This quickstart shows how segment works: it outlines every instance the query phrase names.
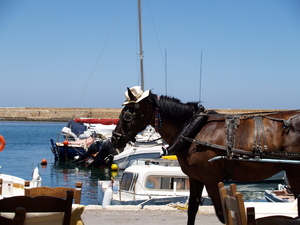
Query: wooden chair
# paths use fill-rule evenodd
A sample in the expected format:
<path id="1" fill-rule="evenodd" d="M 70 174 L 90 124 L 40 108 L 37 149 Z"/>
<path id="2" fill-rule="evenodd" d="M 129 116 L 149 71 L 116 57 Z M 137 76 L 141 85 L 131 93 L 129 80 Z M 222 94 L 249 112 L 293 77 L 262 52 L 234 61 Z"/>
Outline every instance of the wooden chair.
<path id="1" fill-rule="evenodd" d="M 30 183 L 29 181 L 25 181 L 25 195 L 28 196 L 32 197 L 39 196 L 52 196 L 60 198 L 64 198 L 67 190 L 72 190 L 74 193 L 74 203 L 76 204 L 80 204 L 81 202 L 82 182 L 77 182 L 76 184 L 76 188 L 64 187 L 55 187 L 53 188 L 44 186 L 40 187 L 30 188 Z"/>
<path id="2" fill-rule="evenodd" d="M 15 211 L 15 214 L 13 219 L 5 218 L 7 217 L 0 216 L 0 224 L 11 225 L 23 225 L 25 220 L 26 214 L 26 209 L 21 207 L 17 207 Z"/>
<path id="3" fill-rule="evenodd" d="M 231 184 L 229 190 L 224 188 L 224 184 L 221 182 L 218 184 L 219 188 L 220 198 L 221 198 L 224 216 L 225 222 L 228 225 L 276 225 L 283 224 L 287 225 L 300 224 L 300 212 L 299 205 L 300 197 L 298 197 L 298 217 L 294 218 L 285 216 L 271 216 L 255 219 L 255 211 L 254 207 L 247 208 L 247 215 L 246 213 L 243 198 L 242 200 L 243 195 L 236 190 L 236 184 Z"/>
<path id="4" fill-rule="evenodd" d="M 63 221 L 62 225 L 69 225 L 71 220 L 71 215 L 73 196 L 73 191 L 67 190 L 65 198 L 60 198 L 49 196 L 39 196 L 35 197 L 25 196 L 14 196 L 9 198 L 5 198 L 0 200 L 0 208 L 1 214 L 3 213 L 14 212 L 17 207 L 22 207 L 26 209 L 27 213 L 26 215 L 30 213 L 36 213 L 40 215 L 51 212 L 53 213 L 57 212 L 61 212 L 63 213 L 62 217 L 61 217 Z"/>

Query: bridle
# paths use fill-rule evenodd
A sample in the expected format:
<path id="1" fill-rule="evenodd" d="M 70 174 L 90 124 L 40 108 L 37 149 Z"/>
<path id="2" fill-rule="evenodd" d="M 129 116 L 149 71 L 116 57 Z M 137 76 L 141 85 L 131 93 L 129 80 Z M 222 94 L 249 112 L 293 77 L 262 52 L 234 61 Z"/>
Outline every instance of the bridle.
<path id="1" fill-rule="evenodd" d="M 123 122 L 124 123 L 126 127 L 129 132 L 126 133 L 123 128 L 123 126 L 121 126 L 121 133 L 116 133 L 118 132 L 113 131 L 113 136 L 115 136 L 118 141 L 122 140 L 122 142 L 126 143 L 130 141 L 135 142 L 135 137 L 132 137 L 133 132 L 132 127 L 135 123 L 135 120 L 137 116 L 138 115 L 145 120 L 146 124 L 148 124 L 148 121 L 143 113 L 140 108 L 140 104 L 136 103 L 135 102 L 133 109 L 134 109 L 132 113 L 128 110 L 121 114 L 119 120 L 123 119 L 122 123 Z"/>

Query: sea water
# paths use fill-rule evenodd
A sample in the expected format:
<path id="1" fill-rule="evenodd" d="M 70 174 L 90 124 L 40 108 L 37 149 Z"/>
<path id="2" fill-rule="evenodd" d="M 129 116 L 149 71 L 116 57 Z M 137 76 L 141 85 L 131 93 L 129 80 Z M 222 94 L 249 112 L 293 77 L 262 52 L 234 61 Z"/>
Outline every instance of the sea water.
<path id="1" fill-rule="evenodd" d="M 6 144 L 5 149 L 0 154 L 0 173 L 16 176 L 28 180 L 32 179 L 33 168 L 38 167 L 42 180 L 42 186 L 56 187 L 58 186 L 75 187 L 77 180 L 83 183 L 81 203 L 85 205 L 94 204 L 98 204 L 97 199 L 97 181 L 100 179 L 105 180 L 109 180 L 113 177 L 120 180 L 123 170 L 116 173 L 108 168 L 101 169 L 99 168 L 87 168 L 81 164 L 74 164 L 70 162 L 56 162 L 50 148 L 50 138 L 56 141 L 58 132 L 68 123 L 48 122 L 14 122 L 0 121 L 0 134 L 5 138 Z M 278 183 L 255 183 L 253 184 L 238 184 L 238 190 L 244 194 L 244 200 L 249 201 L 265 201 L 264 196 L 264 189 L 277 189 Z M 41 165 L 41 159 L 46 159 L 48 163 L 45 167 Z"/>
<path id="2" fill-rule="evenodd" d="M 38 167 L 42 181 L 42 186 L 47 186 L 51 187 L 62 186 L 71 187 L 75 188 L 77 180 L 83 183 L 81 203 L 85 205 L 92 204 L 97 204 L 97 183 L 98 179 L 106 180 L 110 180 L 112 175 L 119 176 L 107 168 L 103 169 L 97 168 L 88 169 L 83 164 L 75 164 L 68 162 L 59 162 L 55 160 L 50 148 L 50 137 L 56 142 L 57 135 L 67 123 L 47 122 L 12 122 L 0 121 L 0 133 L 5 139 L 6 145 L 4 149 L 0 154 L 0 173 L 16 176 L 28 180 L 32 179 L 33 168 Z M 41 163 L 42 159 L 46 159 L 48 163 L 46 166 L 42 166 Z"/>

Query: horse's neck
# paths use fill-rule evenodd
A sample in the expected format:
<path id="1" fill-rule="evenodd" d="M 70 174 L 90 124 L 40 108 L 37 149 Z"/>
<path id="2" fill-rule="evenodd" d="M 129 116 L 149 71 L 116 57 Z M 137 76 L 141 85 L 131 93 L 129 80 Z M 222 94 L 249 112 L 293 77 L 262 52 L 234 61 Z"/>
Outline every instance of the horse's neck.
<path id="1" fill-rule="evenodd" d="M 162 138 L 169 144 L 171 144 L 176 138 L 179 133 L 180 133 L 184 126 L 184 123 L 180 123 L 176 120 L 172 120 L 169 118 L 162 118 L 162 125 L 160 129 L 159 128 L 159 132 Z"/>
<path id="2" fill-rule="evenodd" d="M 190 108 L 185 106 L 181 103 L 176 102 L 176 99 L 173 103 L 173 99 L 169 99 L 166 97 L 166 101 L 164 101 L 161 105 L 160 101 L 160 97 L 155 96 L 154 99 L 158 99 L 153 101 L 156 103 L 151 105 L 152 109 L 151 109 L 147 112 L 154 112 L 154 117 L 153 114 L 150 117 L 152 118 L 151 125 L 155 127 L 158 131 L 163 139 L 169 144 L 171 144 L 177 137 L 177 136 L 181 131 L 184 127 L 184 124 L 190 119 L 185 117 L 187 115 L 192 114 L 190 109 L 187 113 L 181 111 L 185 110 L 189 110 Z M 170 110 L 174 110 L 176 111 L 180 107 L 180 111 L 181 117 L 175 117 L 173 111 L 171 113 Z M 169 108 L 165 106 L 169 104 Z M 186 115 L 184 115 L 182 119 L 182 114 Z M 170 103 L 166 103 L 168 101 Z"/>

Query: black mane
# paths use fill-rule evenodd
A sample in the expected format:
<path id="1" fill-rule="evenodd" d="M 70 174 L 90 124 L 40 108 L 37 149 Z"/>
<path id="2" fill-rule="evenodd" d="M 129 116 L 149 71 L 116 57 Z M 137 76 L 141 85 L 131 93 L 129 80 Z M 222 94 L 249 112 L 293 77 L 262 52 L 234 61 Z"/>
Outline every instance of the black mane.
<path id="1" fill-rule="evenodd" d="M 155 103 L 160 110 L 160 113 L 164 115 L 165 116 L 175 118 L 180 118 L 184 120 L 186 120 L 190 119 L 193 115 L 197 111 L 199 107 L 198 102 L 193 102 L 183 103 L 178 99 L 165 96 L 160 96 L 158 101 L 158 99 L 157 95 L 153 94 L 150 91 L 149 97 L 149 101 Z"/>

